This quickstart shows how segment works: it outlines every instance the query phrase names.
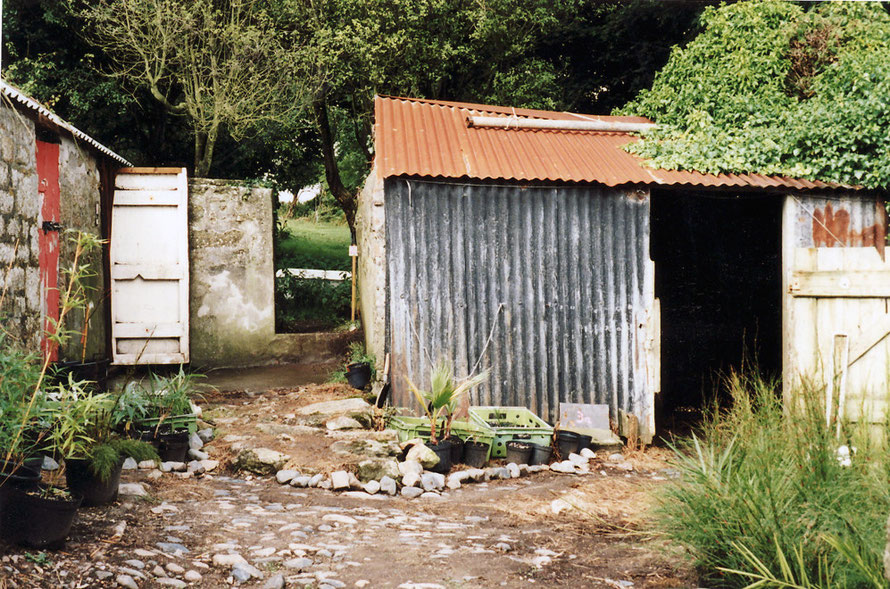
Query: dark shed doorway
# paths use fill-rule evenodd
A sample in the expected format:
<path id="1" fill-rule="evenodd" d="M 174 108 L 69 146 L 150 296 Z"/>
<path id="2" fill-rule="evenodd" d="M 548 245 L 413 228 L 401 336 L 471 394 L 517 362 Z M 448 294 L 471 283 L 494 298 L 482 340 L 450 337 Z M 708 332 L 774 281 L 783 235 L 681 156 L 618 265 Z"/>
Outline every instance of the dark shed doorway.
<path id="1" fill-rule="evenodd" d="M 781 375 L 781 216 L 783 197 L 776 194 L 739 194 L 664 190 L 653 191 L 651 205 L 651 257 L 655 264 L 655 295 L 661 303 L 661 414 L 666 418 L 679 408 L 698 408 L 720 390 L 720 375 L 743 364 L 757 367 L 765 376 Z"/>

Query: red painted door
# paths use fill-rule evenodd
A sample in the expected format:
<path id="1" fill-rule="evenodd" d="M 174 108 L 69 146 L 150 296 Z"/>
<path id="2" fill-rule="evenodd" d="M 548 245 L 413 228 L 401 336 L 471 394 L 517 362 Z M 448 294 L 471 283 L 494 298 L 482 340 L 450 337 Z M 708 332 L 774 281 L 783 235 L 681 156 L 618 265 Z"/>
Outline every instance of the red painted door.
<path id="1" fill-rule="evenodd" d="M 46 337 L 46 332 L 54 334 L 60 311 L 60 297 L 58 281 L 59 276 L 60 206 L 59 165 L 59 145 L 36 140 L 36 153 L 39 195 L 41 199 L 41 223 L 38 229 L 39 239 L 39 266 L 44 318 L 44 335 L 42 341 L 43 354 L 54 361 L 58 359 L 58 347 Z"/>

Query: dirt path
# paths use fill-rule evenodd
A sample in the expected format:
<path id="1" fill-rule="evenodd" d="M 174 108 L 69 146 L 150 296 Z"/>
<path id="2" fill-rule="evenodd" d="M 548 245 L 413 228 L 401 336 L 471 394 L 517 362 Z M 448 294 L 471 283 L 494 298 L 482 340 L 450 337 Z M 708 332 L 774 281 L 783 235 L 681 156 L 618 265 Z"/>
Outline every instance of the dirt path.
<path id="1" fill-rule="evenodd" d="M 43 554 L 8 546 L 0 547 L 0 587 L 117 587 L 131 579 L 135 587 L 181 586 L 224 587 L 234 583 L 233 564 L 243 559 L 255 576 L 240 584 L 246 587 L 402 587 L 406 588 L 519 587 L 694 587 L 695 577 L 668 548 L 645 532 L 652 488 L 665 483 L 663 456 L 657 451 L 636 459 L 632 474 L 594 462 L 591 475 L 538 474 L 517 479 L 475 484 L 412 500 L 357 492 L 339 494 L 316 488 L 301 489 L 279 484 L 272 478 L 235 477 L 221 471 L 202 478 L 179 479 L 172 473 L 152 480 L 146 471 L 126 471 L 124 481 L 146 481 L 151 495 L 142 499 L 126 497 L 112 506 L 81 510 L 65 551 Z M 220 433 L 248 439 L 250 431 L 322 471 L 340 463 L 324 450 L 335 440 L 318 429 L 309 452 L 305 440 L 253 431 L 259 423 L 285 423 L 285 407 L 347 393 L 327 387 L 288 393 L 279 390 L 253 397 L 215 398 L 229 422 Z M 223 458 L 228 447 L 220 440 L 214 458 Z M 554 514 L 553 502 L 559 498 L 563 511 Z"/>

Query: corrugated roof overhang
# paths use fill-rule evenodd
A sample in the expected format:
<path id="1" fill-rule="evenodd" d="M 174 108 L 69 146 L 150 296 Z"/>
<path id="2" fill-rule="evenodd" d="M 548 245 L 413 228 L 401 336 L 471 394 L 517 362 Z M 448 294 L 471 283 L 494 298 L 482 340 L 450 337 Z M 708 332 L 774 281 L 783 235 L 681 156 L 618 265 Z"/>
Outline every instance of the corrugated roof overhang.
<path id="1" fill-rule="evenodd" d="M 0 80 L 0 94 L 12 105 L 25 108 L 43 117 L 56 127 L 66 131 L 77 139 L 86 143 L 101 154 L 126 166 L 133 166 L 130 162 L 75 127 L 35 100 L 9 84 L 5 80 Z"/>
<path id="2" fill-rule="evenodd" d="M 640 123 L 652 123 L 644 117 L 612 117 L 442 101 L 378 96 L 375 100 L 376 167 L 381 177 L 410 176 L 437 178 L 550 182 L 597 183 L 612 187 L 626 185 L 691 186 L 707 188 L 748 188 L 810 190 L 850 188 L 831 183 L 756 174 L 726 174 L 714 175 L 688 171 L 660 170 L 647 167 L 642 159 L 625 151 L 622 146 L 638 140 L 636 136 L 621 132 L 570 131 L 563 130 L 483 128 L 467 126 L 467 117 L 480 115 L 576 121 L 595 120 Z"/>

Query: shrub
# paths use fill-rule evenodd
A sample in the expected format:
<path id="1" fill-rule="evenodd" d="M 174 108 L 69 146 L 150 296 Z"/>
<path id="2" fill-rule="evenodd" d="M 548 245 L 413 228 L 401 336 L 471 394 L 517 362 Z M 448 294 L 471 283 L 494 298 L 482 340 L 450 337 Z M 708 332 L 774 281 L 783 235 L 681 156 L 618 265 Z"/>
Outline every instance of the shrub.
<path id="1" fill-rule="evenodd" d="M 351 302 L 351 283 L 347 281 L 335 281 L 320 279 L 303 279 L 286 272 L 282 276 L 276 277 L 276 310 L 278 331 L 287 331 L 294 323 L 304 321 L 314 321 L 330 325 L 335 325 L 349 318 Z"/>
<path id="2" fill-rule="evenodd" d="M 834 429 L 826 427 L 821 389 L 807 385 L 795 396 L 796 401 L 784 406 L 774 384 L 753 376 L 733 374 L 727 379 L 732 403 L 728 409 L 713 407 L 704 421 L 700 434 L 674 446 L 680 478 L 661 493 L 658 511 L 660 528 L 671 538 L 685 547 L 712 585 L 732 587 L 762 582 L 757 586 L 792 587 L 869 587 L 884 586 L 881 559 L 885 544 L 885 526 L 890 507 L 887 449 L 866 430 L 853 430 L 846 424 L 841 442 L 835 438 Z M 843 466 L 838 458 L 838 447 L 843 444 L 857 448 L 851 466 Z"/>

